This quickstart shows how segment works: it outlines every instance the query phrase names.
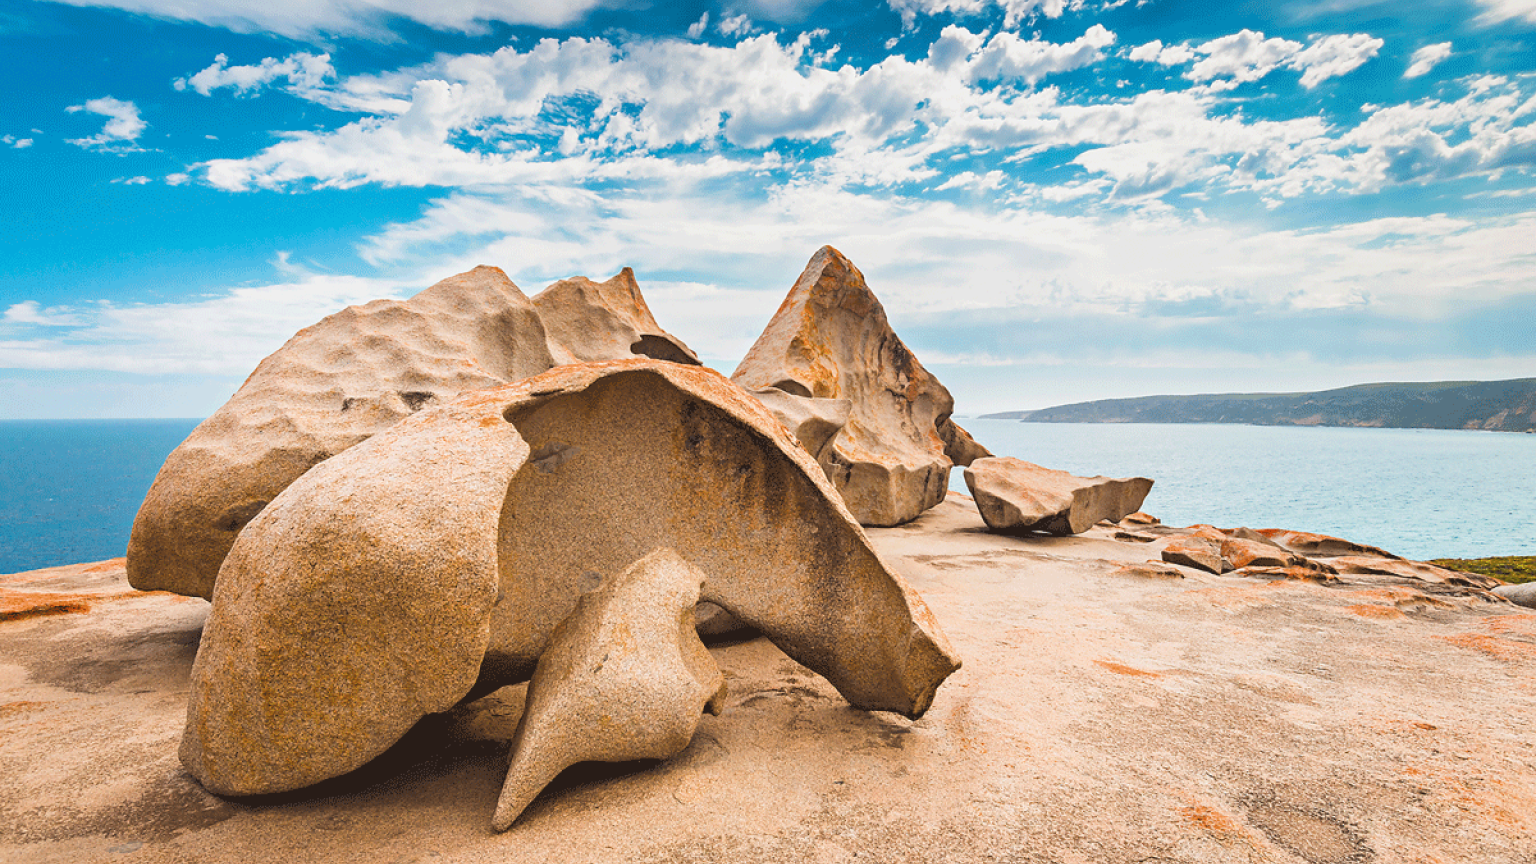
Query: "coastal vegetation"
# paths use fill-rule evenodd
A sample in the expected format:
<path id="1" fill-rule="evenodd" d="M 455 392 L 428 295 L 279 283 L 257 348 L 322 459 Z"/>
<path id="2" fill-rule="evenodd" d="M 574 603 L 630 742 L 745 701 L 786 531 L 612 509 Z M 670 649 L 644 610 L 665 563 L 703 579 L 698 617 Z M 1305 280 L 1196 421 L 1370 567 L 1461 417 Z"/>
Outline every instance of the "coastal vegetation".
<path id="1" fill-rule="evenodd" d="M 1523 583 L 1536 581 L 1536 556 L 1499 556 L 1473 559 L 1458 559 L 1454 558 L 1438 559 L 1429 562 L 1445 568 L 1491 576 L 1510 583 Z"/>

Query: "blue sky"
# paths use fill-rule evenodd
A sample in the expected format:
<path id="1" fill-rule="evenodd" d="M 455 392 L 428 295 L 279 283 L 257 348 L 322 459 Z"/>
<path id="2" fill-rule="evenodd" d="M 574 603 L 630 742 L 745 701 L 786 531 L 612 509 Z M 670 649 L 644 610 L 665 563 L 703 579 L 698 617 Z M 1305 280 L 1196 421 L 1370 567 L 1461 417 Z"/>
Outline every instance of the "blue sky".
<path id="1" fill-rule="evenodd" d="M 729 374 L 816 247 L 835 244 L 862 268 L 904 339 L 956 394 L 960 414 L 1154 393 L 1317 389 L 1376 380 L 1494 379 L 1536 374 L 1536 0 L 1325 0 L 1207 3 L 1178 0 L 740 0 L 657 3 L 640 0 L 67 0 L 0 0 L 0 208 L 0 417 L 206 416 L 294 331 L 351 303 L 405 295 L 480 263 L 502 266 L 529 295 L 570 274 L 601 278 L 632 265 L 660 322 Z"/>

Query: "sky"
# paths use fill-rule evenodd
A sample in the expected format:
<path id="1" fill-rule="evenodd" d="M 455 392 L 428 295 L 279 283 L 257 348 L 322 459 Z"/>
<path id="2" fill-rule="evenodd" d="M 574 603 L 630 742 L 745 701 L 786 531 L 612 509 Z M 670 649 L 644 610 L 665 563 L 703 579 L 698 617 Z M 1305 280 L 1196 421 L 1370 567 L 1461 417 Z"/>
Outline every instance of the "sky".
<path id="1" fill-rule="evenodd" d="M 1536 376 L 1536 0 L 1231 0 L 678 0 L 0 0 L 0 418 L 205 417 L 294 332 L 352 303 L 402 297 L 482 263 L 501 267 L 528 295 L 573 274 L 603 279 L 630 265 L 660 323 L 729 375 L 818 247 L 835 245 L 861 268 L 904 342 L 955 393 L 959 415 L 1149 394 L 1314 390 L 1372 381 L 1480 380 Z"/>

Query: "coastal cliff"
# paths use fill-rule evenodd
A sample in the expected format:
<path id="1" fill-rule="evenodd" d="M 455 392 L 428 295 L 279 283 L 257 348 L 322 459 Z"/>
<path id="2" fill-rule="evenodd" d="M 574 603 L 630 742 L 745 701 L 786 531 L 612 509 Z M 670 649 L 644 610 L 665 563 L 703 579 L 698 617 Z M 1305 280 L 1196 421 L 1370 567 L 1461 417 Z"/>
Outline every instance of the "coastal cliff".
<path id="1" fill-rule="evenodd" d="M 1536 377 L 1486 382 L 1373 383 L 1309 393 L 1274 393 L 1167 395 L 1075 403 L 1031 411 L 1014 411 L 983 415 L 987 419 L 1015 419 L 1027 422 L 1121 423 L 1231 423 L 1257 425 L 1336 426 L 1398 428 L 1468 429 L 1521 432 L 1536 432 Z"/>

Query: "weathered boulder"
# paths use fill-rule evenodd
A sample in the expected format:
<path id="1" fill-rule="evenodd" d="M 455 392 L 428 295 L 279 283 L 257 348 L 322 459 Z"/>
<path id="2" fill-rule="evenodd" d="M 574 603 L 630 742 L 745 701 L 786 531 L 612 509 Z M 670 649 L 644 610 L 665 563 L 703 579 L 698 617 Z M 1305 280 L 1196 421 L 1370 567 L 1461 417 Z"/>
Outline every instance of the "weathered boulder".
<path id="1" fill-rule="evenodd" d="M 908 521 L 943 500 L 953 457 L 968 458 L 976 452 L 974 443 L 948 420 L 953 408 L 953 396 L 923 367 L 892 330 L 881 305 L 858 269 L 830 245 L 816 252 L 775 315 L 731 377 L 747 389 L 775 388 L 795 396 L 851 401 L 850 417 L 818 461 L 857 519 L 865 525 L 890 526 Z"/>
<path id="2" fill-rule="evenodd" d="M 1281 529 L 1259 529 L 1256 533 L 1269 540 L 1299 554 L 1316 557 L 1359 556 L 1399 560 L 1399 556 L 1376 547 L 1322 534 Z"/>
<path id="3" fill-rule="evenodd" d="M 262 362 L 230 400 L 205 421 L 167 458 L 135 519 L 127 552 L 129 580 L 135 588 L 211 598 L 219 568 L 241 530 L 294 480 L 315 465 L 389 427 L 417 410 L 447 401 L 462 391 L 492 386 L 543 372 L 554 365 L 544 328 L 532 302 L 496 267 L 481 267 L 439 282 L 406 301 L 381 300 L 348 308 L 301 331 Z"/>
<path id="4" fill-rule="evenodd" d="M 1253 568 L 1297 568 L 1331 574 L 1335 572 L 1331 566 L 1321 562 L 1316 562 L 1274 544 L 1229 536 L 1221 544 L 1221 556 L 1229 562 L 1234 569 Z"/>
<path id="5" fill-rule="evenodd" d="M 1350 555 L 1334 557 L 1329 563 L 1341 574 L 1364 576 L 1383 576 L 1407 583 L 1421 583 L 1492 590 L 1503 584 L 1500 580 L 1481 574 L 1452 570 L 1427 563 L 1407 560 L 1394 557 L 1390 558 L 1371 556 Z"/>
<path id="6" fill-rule="evenodd" d="M 851 400 L 801 396 L 772 387 L 749 390 L 794 435 L 804 449 L 820 461 L 828 446 L 848 421 L 852 408 Z"/>
<path id="7" fill-rule="evenodd" d="M 707 575 L 702 596 L 757 629 L 792 658 L 822 675 L 856 707 L 920 716 L 958 662 L 921 599 L 882 561 L 816 464 L 759 402 L 712 370 L 652 359 L 565 366 L 507 386 L 465 393 L 446 405 L 421 411 L 294 481 L 240 536 L 222 570 L 193 678 L 184 754 L 189 769 L 212 790 L 242 794 L 297 788 L 351 770 L 381 752 L 417 719 L 468 696 L 527 678 L 580 597 L 658 547 L 671 548 Z"/>
<path id="8" fill-rule="evenodd" d="M 487 646 L 493 604 L 497 602 L 497 546 L 500 503 L 513 474 L 527 463 L 528 447 L 508 423 L 482 423 L 483 415 L 452 404 L 425 412 L 322 463 L 288 486 L 241 532 L 223 565 L 193 668 L 181 758 L 190 773 L 211 792 L 245 796 L 296 789 L 356 769 L 382 752 L 424 716 L 451 708 L 473 687 Z"/>
<path id="9" fill-rule="evenodd" d="M 700 360 L 684 343 L 661 328 L 645 302 L 631 268 L 627 267 L 606 282 L 596 282 L 582 276 L 556 282 L 532 298 L 549 337 L 550 351 L 558 364 L 625 359 L 636 355 L 699 366 Z"/>
<path id="10" fill-rule="evenodd" d="M 129 577 L 134 587 L 210 598 L 220 565 L 243 526 L 304 471 L 425 407 L 445 402 L 459 393 L 520 380 L 563 363 L 629 358 L 638 354 L 697 365 L 693 352 L 658 326 L 628 268 L 602 284 L 580 277 L 555 283 L 530 301 L 498 268 L 480 267 L 440 282 L 406 301 L 382 300 L 346 309 L 304 330 L 262 362 L 237 393 L 169 456 L 133 525 L 128 554 Z"/>
<path id="11" fill-rule="evenodd" d="M 1165 547 L 1161 553 L 1161 558 L 1164 562 L 1186 566 L 1219 575 L 1233 569 L 1231 563 L 1222 557 L 1219 543 L 1203 537 L 1195 536 L 1186 536 L 1173 539 Z"/>
<path id="12" fill-rule="evenodd" d="M 724 677 L 696 633 L 693 612 L 705 575 L 668 548 L 647 555 L 601 588 L 580 596 L 573 612 L 556 628 L 528 686 L 526 706 L 513 739 L 511 761 L 492 823 L 494 830 L 505 831 L 544 787 L 566 768 L 583 761 L 614 762 L 668 758 L 688 747 L 704 710 L 718 715 L 726 693 Z"/>
<path id="13" fill-rule="evenodd" d="M 975 460 L 964 472 L 965 480 L 988 527 L 996 533 L 1041 532 L 1060 535 L 1081 533 L 1102 520 L 1117 521 L 1138 510 L 1154 483 L 1148 478 L 1115 479 L 1104 477 L 1083 478 L 1010 457 L 988 457 Z"/>
<path id="14" fill-rule="evenodd" d="M 1536 582 L 1501 585 L 1492 589 L 1493 593 L 1518 605 L 1530 608 L 1536 608 Z"/>

